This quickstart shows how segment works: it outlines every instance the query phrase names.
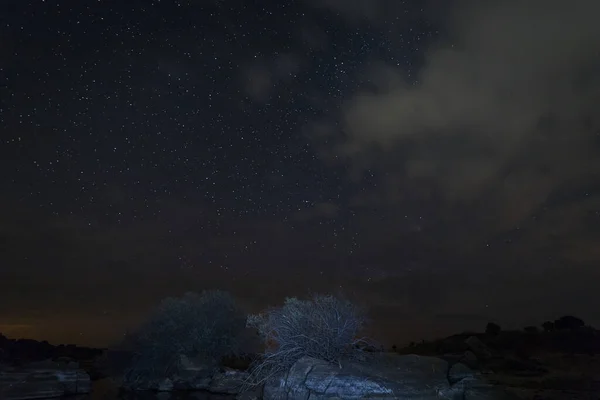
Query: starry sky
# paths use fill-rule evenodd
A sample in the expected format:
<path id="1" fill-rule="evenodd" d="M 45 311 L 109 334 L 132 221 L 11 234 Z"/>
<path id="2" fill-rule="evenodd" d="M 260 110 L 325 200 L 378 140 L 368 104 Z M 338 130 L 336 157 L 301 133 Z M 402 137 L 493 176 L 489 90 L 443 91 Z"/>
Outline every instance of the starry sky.
<path id="1" fill-rule="evenodd" d="M 508 328 L 536 324 L 570 313 L 600 327 L 595 290 L 600 279 L 600 75 L 600 3 L 595 0 L 451 0 L 280 0 L 3 0 L 0 11 L 0 331 L 10 336 L 98 346 L 109 345 L 131 329 L 164 297 L 207 288 L 230 290 L 251 312 L 280 302 L 287 296 L 340 291 L 370 309 L 372 335 L 386 345 L 482 328 L 491 319 Z"/>

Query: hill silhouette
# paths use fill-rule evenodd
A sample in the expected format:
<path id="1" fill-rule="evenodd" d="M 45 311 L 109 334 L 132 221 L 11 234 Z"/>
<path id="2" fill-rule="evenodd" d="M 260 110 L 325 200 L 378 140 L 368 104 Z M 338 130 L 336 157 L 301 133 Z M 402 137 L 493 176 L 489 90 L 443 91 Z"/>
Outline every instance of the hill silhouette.
<path id="1" fill-rule="evenodd" d="M 42 361 L 50 359 L 67 359 L 75 361 L 84 361 L 93 359 L 102 354 L 103 349 L 83 347 L 70 344 L 64 345 L 53 345 L 45 341 L 38 341 L 31 339 L 11 339 L 0 333 L 0 363 L 16 366 L 22 365 L 33 362 Z"/>
<path id="2" fill-rule="evenodd" d="M 400 353 L 407 354 L 438 355 L 443 354 L 460 353 L 470 349 L 464 341 L 472 336 L 476 337 L 489 348 L 499 353 L 515 355 L 519 358 L 527 358 L 538 353 L 553 353 L 584 354 L 591 355 L 600 354 L 600 331 L 590 326 L 586 326 L 584 322 L 579 318 L 571 316 L 564 316 L 554 321 L 547 321 L 540 325 L 541 329 L 534 326 L 528 326 L 520 330 L 504 330 L 498 325 L 492 322 L 488 324 L 484 332 L 465 332 L 449 336 L 445 338 L 417 343 L 412 343 L 406 347 L 395 350 Z"/>

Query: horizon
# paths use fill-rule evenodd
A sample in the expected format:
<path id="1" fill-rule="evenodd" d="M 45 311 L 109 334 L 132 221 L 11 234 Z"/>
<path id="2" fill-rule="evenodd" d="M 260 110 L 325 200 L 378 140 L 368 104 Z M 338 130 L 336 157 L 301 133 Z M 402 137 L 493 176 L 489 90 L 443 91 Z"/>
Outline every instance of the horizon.
<path id="1" fill-rule="evenodd" d="M 572 314 L 565 314 L 536 323 L 520 326 L 513 325 L 507 326 L 501 324 L 501 321 L 488 321 L 476 327 L 474 323 L 470 328 L 465 328 L 452 331 L 448 330 L 440 330 L 433 334 L 429 331 L 429 336 L 421 337 L 411 336 L 407 339 L 401 339 L 397 337 L 390 336 L 378 337 L 379 332 L 367 323 L 363 331 L 372 334 L 367 336 L 377 345 L 381 345 L 386 349 L 396 346 L 399 349 L 407 347 L 412 343 L 419 343 L 423 341 L 427 342 L 439 340 L 455 335 L 468 334 L 483 334 L 488 323 L 497 323 L 501 328 L 502 332 L 524 332 L 524 328 L 532 326 L 537 327 L 543 334 L 542 324 L 547 321 L 553 321 L 565 315 L 574 315 Z M 113 337 L 107 342 L 105 336 L 101 336 L 100 340 L 97 339 L 90 342 L 86 335 L 79 335 L 74 342 L 60 342 L 62 335 L 58 335 L 55 340 L 51 340 L 35 335 L 25 333 L 25 337 L 21 335 L 33 326 L 27 325 L 6 325 L 0 324 L 0 335 L 4 335 L 6 338 L 15 340 L 24 339 L 28 339 L 35 340 L 39 342 L 47 342 L 53 346 L 64 345 L 71 345 L 102 349 L 111 349 L 120 346 L 121 342 L 125 335 Z M 133 323 L 130 329 L 126 329 L 126 334 L 135 334 L 136 328 L 139 324 Z M 582 318 L 586 325 L 595 329 L 594 325 L 589 323 L 585 318 Z M 144 321 L 143 316 L 138 322 Z M 368 311 L 367 312 L 367 321 L 369 320 Z"/>
<path id="2" fill-rule="evenodd" d="M 391 0 L 304 0 L 255 3 L 213 0 L 169 2 L 139 1 L 132 5 L 66 0 L 31 4 L 9 0 L 2 8 L 0 59 L 0 267 L 0 325 L 18 335 L 61 343 L 110 343 L 130 331 L 165 297 L 214 288 L 229 291 L 251 312 L 280 304 L 285 297 L 341 292 L 369 309 L 374 339 L 399 343 L 444 336 L 461 329 L 482 329 L 490 320 L 504 327 L 524 327 L 571 314 L 600 327 L 596 301 L 600 270 L 600 151 L 600 57 L 600 2 L 591 0 L 558 1 L 476 0 L 398 2 Z"/>
<path id="3" fill-rule="evenodd" d="M 370 337 L 368 338 L 374 340 L 374 345 L 383 347 L 384 351 L 388 351 L 394 347 L 398 350 L 404 349 L 416 344 L 434 342 L 458 335 L 480 335 L 485 334 L 486 325 L 477 329 L 465 329 L 448 334 L 427 339 L 423 338 L 414 340 L 404 343 L 391 341 L 383 342 L 377 341 L 377 338 Z M 39 342 L 46 342 L 53 346 L 72 346 L 103 350 L 113 350 L 122 344 L 118 342 L 105 343 L 101 345 L 93 345 L 84 342 L 80 343 L 61 343 L 30 337 L 18 337 L 8 334 L 2 330 L 7 327 L 0 324 L 0 334 L 10 340 L 33 340 Z M 512 332 L 526 333 L 525 328 L 534 327 L 538 328 L 538 334 L 544 334 L 549 333 L 541 327 L 545 321 L 539 324 L 520 327 L 511 327 L 507 329 L 501 325 L 501 333 Z M 585 320 L 583 320 L 586 328 L 597 329 Z M 549 320 L 553 322 L 556 320 Z M 136 332 L 129 332 L 134 334 Z"/>

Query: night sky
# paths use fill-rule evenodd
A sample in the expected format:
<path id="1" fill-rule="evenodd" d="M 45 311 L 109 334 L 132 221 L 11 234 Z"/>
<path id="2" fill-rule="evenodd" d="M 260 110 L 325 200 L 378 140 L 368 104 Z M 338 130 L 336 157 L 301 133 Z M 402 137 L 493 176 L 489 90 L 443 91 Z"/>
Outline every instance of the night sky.
<path id="1" fill-rule="evenodd" d="M 285 296 L 340 292 L 369 307 L 373 338 L 390 345 L 472 329 L 483 329 L 491 319 L 508 328 L 536 324 L 571 313 L 599 327 L 600 226 L 600 3 L 596 0 L 479 0 L 475 1 L 377 0 L 130 0 L 2 0 L 0 7 L 0 331 L 11 337 L 31 337 L 52 342 L 105 346 L 134 327 L 163 297 L 212 287 L 231 291 L 251 312 L 281 302 Z"/>

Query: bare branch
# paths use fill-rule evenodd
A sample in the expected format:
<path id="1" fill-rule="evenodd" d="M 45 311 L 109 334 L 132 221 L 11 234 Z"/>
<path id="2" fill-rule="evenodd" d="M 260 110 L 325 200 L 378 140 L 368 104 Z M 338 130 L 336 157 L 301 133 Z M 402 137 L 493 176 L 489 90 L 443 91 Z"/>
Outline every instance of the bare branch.
<path id="1" fill-rule="evenodd" d="M 272 377 L 285 372 L 299 359 L 306 356 L 312 357 L 340 365 L 342 357 L 352 357 L 356 350 L 356 346 L 365 340 L 356 337 L 362 328 L 365 320 L 363 311 L 347 300 L 329 295 L 316 295 L 308 300 L 300 300 L 296 298 L 288 298 L 282 307 L 270 309 L 264 314 L 252 315 L 247 318 L 247 325 L 256 328 L 264 340 L 266 348 L 261 358 L 254 363 L 248 385 L 260 385 Z"/>

